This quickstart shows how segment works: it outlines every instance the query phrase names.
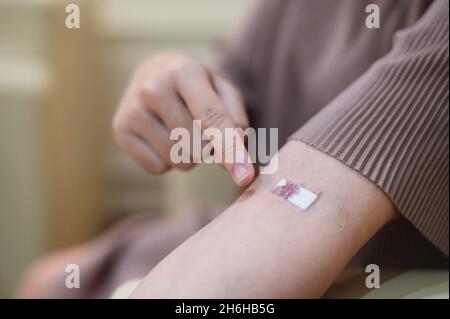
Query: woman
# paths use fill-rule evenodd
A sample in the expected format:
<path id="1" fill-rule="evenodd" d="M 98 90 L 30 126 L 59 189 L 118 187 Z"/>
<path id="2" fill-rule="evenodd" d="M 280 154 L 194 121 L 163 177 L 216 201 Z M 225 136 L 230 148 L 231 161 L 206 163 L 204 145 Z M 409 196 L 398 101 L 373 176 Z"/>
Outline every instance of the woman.
<path id="1" fill-rule="evenodd" d="M 186 240 L 152 269 L 131 296 L 136 298 L 169 297 L 321 297 L 346 265 L 364 267 L 369 264 L 377 264 L 382 269 L 435 268 L 448 267 L 448 2 L 444 0 L 386 1 L 288 1 L 268 0 L 260 2 L 239 36 L 226 45 L 218 70 L 208 69 L 195 59 L 182 53 L 162 53 L 150 58 L 138 68 L 123 97 L 113 123 L 114 134 L 119 145 L 150 173 L 161 174 L 171 168 L 188 169 L 192 164 L 174 164 L 170 159 L 170 131 L 177 127 L 192 128 L 192 120 L 202 120 L 202 128 L 271 127 L 278 127 L 280 142 L 288 142 L 279 150 L 278 174 L 256 176 L 253 165 L 230 163 L 222 165 L 238 186 L 250 186 L 240 198 L 215 220 Z M 321 196 L 305 212 L 275 197 L 269 190 L 282 179 L 299 181 Z M 366 26 L 368 4 L 375 4 L 379 9 L 380 29 Z M 233 146 L 234 150 L 245 152 L 244 142 L 238 140 Z M 143 239 L 136 235 L 131 242 L 136 243 Z"/>

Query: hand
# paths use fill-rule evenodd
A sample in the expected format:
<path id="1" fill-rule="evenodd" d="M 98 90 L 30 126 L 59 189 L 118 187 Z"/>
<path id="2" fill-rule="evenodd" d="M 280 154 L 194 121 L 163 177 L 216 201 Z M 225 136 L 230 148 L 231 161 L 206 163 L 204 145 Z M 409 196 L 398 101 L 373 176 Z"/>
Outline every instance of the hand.
<path id="1" fill-rule="evenodd" d="M 156 174 L 161 174 L 174 167 L 182 170 L 191 169 L 193 162 L 176 164 L 170 159 L 170 149 L 177 141 L 170 141 L 170 131 L 175 128 L 186 128 L 192 134 L 193 120 L 201 120 L 202 130 L 212 127 L 219 129 L 224 137 L 225 128 L 240 128 L 244 129 L 248 127 L 248 121 L 240 94 L 233 85 L 191 57 L 180 53 L 165 53 L 152 57 L 138 68 L 128 86 L 121 101 L 113 121 L 113 131 L 116 141 L 121 148 L 130 154 L 133 159 L 149 172 Z M 253 180 L 255 172 L 252 165 L 249 161 L 243 164 L 229 163 L 221 164 L 230 175 L 237 185 L 244 186 L 248 184 Z M 214 148 L 221 142 L 222 156 L 231 151 L 249 158 L 242 139 L 237 139 L 228 147 L 221 141 L 214 140 L 210 142 Z"/>

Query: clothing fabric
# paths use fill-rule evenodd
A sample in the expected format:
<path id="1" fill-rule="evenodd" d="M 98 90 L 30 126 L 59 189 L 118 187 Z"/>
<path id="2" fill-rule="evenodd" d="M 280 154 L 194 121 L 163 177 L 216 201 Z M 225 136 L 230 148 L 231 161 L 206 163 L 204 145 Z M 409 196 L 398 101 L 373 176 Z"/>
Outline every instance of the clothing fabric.
<path id="1" fill-rule="evenodd" d="M 358 264 L 374 263 L 390 267 L 423 267 L 448 266 L 449 163 L 448 126 L 448 78 L 449 2 L 444 0 L 427 1 L 355 0 L 292 0 L 288 1 L 262 0 L 256 6 L 250 19 L 245 22 L 239 36 L 228 41 L 220 61 L 220 70 L 243 91 L 253 127 L 278 127 L 281 145 L 288 138 L 306 143 L 335 158 L 364 176 L 383 190 L 403 217 L 383 228 L 361 251 L 352 262 Z M 380 28 L 368 28 L 365 23 L 368 13 L 365 8 L 370 4 L 376 4 L 380 10 Z"/>
<path id="2" fill-rule="evenodd" d="M 392 201 L 403 216 L 382 228 L 350 262 L 350 266 L 364 266 L 374 263 L 384 268 L 448 268 L 448 5 L 447 0 L 300 0 L 261 0 L 236 37 L 229 41 L 221 57 L 220 70 L 243 91 L 253 127 L 279 127 L 280 144 L 289 139 L 302 141 L 337 159 L 380 187 Z M 190 236 L 212 220 L 218 214 L 209 208 L 197 208 L 178 219 L 154 220 L 148 216 L 136 217 L 123 221 L 91 242 L 67 251 L 45 258 L 30 279 L 24 281 L 21 297 L 59 298 L 108 297 L 117 286 L 127 280 L 143 277 L 163 258 Z M 82 289 L 65 289 L 66 265 L 71 263 L 80 265 Z M 380 9 L 380 29 L 368 29 L 365 25 L 367 4 L 377 4 Z"/>

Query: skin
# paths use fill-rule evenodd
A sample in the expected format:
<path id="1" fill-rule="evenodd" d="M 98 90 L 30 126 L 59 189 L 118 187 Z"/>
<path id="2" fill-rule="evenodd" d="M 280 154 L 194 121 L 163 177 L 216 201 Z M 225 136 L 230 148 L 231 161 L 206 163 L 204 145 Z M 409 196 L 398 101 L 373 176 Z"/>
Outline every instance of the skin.
<path id="1" fill-rule="evenodd" d="M 130 298 L 314 298 L 322 296 L 352 257 L 382 226 L 397 216 L 394 208 L 384 193 L 365 178 L 336 160 L 300 142 L 290 141 L 279 151 L 279 166 L 277 175 L 261 175 L 241 197 L 216 219 L 179 246 L 153 269 L 133 293 Z M 304 183 L 308 189 L 321 193 L 321 197 L 305 212 L 298 208 L 279 199 L 269 192 L 270 188 L 283 177 Z"/>
<path id="2" fill-rule="evenodd" d="M 383 225 L 397 216 L 387 197 L 372 183 L 334 159 L 300 142 L 291 141 L 279 152 L 279 169 L 277 175 L 260 175 L 235 203 L 211 223 L 179 246 L 148 274 L 140 286 L 133 294 L 132 298 L 178 298 L 185 297 L 198 298 L 202 297 L 215 298 L 223 297 L 238 298 L 320 297 L 359 248 Z M 103 238 L 99 237 L 92 242 L 43 258 L 32 267 L 22 281 L 17 296 L 21 298 L 47 298 L 54 295 L 54 282 L 64 282 L 66 264 L 77 263 L 83 270 L 83 281 L 89 284 L 72 293 L 88 293 L 96 281 L 89 278 L 97 274 L 94 261 L 98 251 L 105 250 Z M 270 194 L 269 190 L 281 177 L 302 183 L 311 191 L 321 192 L 320 197 L 308 210 L 304 212 Z M 161 227 L 172 233 L 167 235 L 170 239 L 179 235 L 183 225 L 174 227 L 164 223 L 152 227 Z"/>
<path id="3" fill-rule="evenodd" d="M 242 195 L 221 215 L 178 247 L 155 267 L 132 294 L 131 298 L 319 298 L 334 281 L 354 254 L 385 224 L 398 216 L 388 198 L 380 189 L 365 178 L 336 160 L 301 142 L 290 141 L 278 152 L 278 172 L 272 175 L 260 175 Z M 172 143 L 169 139 L 169 131 L 176 126 L 192 129 L 192 119 L 201 119 L 206 128 L 247 127 L 248 123 L 239 93 L 232 85 L 188 56 L 176 53 L 164 53 L 151 58 L 137 69 L 123 97 L 113 122 L 113 131 L 118 144 L 149 172 L 159 174 L 172 168 L 187 169 L 193 165 L 174 165 L 168 157 Z M 272 195 L 270 190 L 282 177 L 304 185 L 308 189 L 322 195 L 306 212 Z M 45 270 L 50 275 L 48 264 L 64 264 L 64 255 L 56 260 L 41 263 L 42 267 L 35 267 L 23 286 L 39 295 L 46 284 Z M 223 165 L 237 185 L 244 186 L 252 182 L 255 172 L 251 165 L 246 166 L 247 173 L 243 178 L 234 174 L 235 164 Z M 73 252 L 70 258 L 88 256 L 92 254 L 88 249 Z M 237 141 L 234 149 L 244 148 L 243 142 Z"/>
<path id="4" fill-rule="evenodd" d="M 146 277 L 132 295 L 133 298 L 213 298 L 320 297 L 331 284 L 354 254 L 385 224 L 396 217 L 395 209 L 383 192 L 370 182 L 333 158 L 299 142 L 291 141 L 280 150 L 277 175 L 261 175 L 240 198 L 215 220 L 183 243 L 157 265 Z M 169 139 L 169 131 L 179 126 L 191 130 L 193 120 L 201 120 L 203 130 L 209 127 L 221 129 L 240 127 L 246 129 L 248 122 L 239 92 L 230 83 L 189 56 L 173 52 L 155 55 L 137 69 L 125 93 L 113 122 L 114 134 L 119 145 L 149 172 L 160 174 L 171 168 L 188 169 L 193 165 L 171 163 L 169 153 L 174 142 Z M 311 190 L 323 194 L 306 213 L 276 197 L 268 190 L 282 178 L 305 183 Z M 238 186 L 246 186 L 254 180 L 255 172 L 251 164 L 238 165 L 230 163 L 222 165 Z M 238 140 L 232 145 L 221 149 L 245 152 L 243 140 Z"/>
<path id="5" fill-rule="evenodd" d="M 141 166 L 146 170 L 154 174 L 161 174 L 172 168 L 185 170 L 192 168 L 193 164 L 189 163 L 174 164 L 170 159 L 170 150 L 176 141 L 170 141 L 170 131 L 176 128 L 186 128 L 192 135 L 192 126 L 193 120 L 200 120 L 202 125 L 201 129 L 216 128 L 225 136 L 225 128 L 248 128 L 248 122 L 241 96 L 238 90 L 230 83 L 213 71 L 208 69 L 192 57 L 184 54 L 173 52 L 159 54 L 149 59 L 137 68 L 122 98 L 113 121 L 113 131 L 117 144 L 124 150 Z M 241 154 L 246 161 L 239 164 L 227 163 L 221 164 L 238 186 L 246 186 L 253 180 L 255 173 L 242 139 L 237 139 L 234 144 L 226 145 L 223 140 L 213 140 L 212 145 L 219 150 L 218 144 L 222 145 L 222 158 L 226 157 L 226 152 L 235 152 L 231 154 Z M 190 154 L 192 160 L 192 155 L 187 148 L 185 152 Z"/>

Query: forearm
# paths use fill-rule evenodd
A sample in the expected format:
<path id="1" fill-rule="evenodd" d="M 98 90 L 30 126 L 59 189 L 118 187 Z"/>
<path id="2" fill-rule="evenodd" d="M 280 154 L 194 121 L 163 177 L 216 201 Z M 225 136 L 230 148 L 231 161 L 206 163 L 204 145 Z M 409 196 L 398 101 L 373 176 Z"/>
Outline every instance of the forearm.
<path id="1" fill-rule="evenodd" d="M 377 230 L 394 216 L 394 209 L 381 191 L 365 179 L 335 160 L 301 143 L 289 142 L 279 154 L 279 172 L 275 175 L 263 175 L 228 209 L 219 217 L 180 246 L 151 271 L 137 290 L 133 293 L 133 297 L 161 298 L 190 298 L 301 297 L 319 297 L 328 287 L 353 255 Z M 281 177 L 305 183 L 312 190 L 323 194 L 306 212 L 275 197 L 269 190 Z"/>

